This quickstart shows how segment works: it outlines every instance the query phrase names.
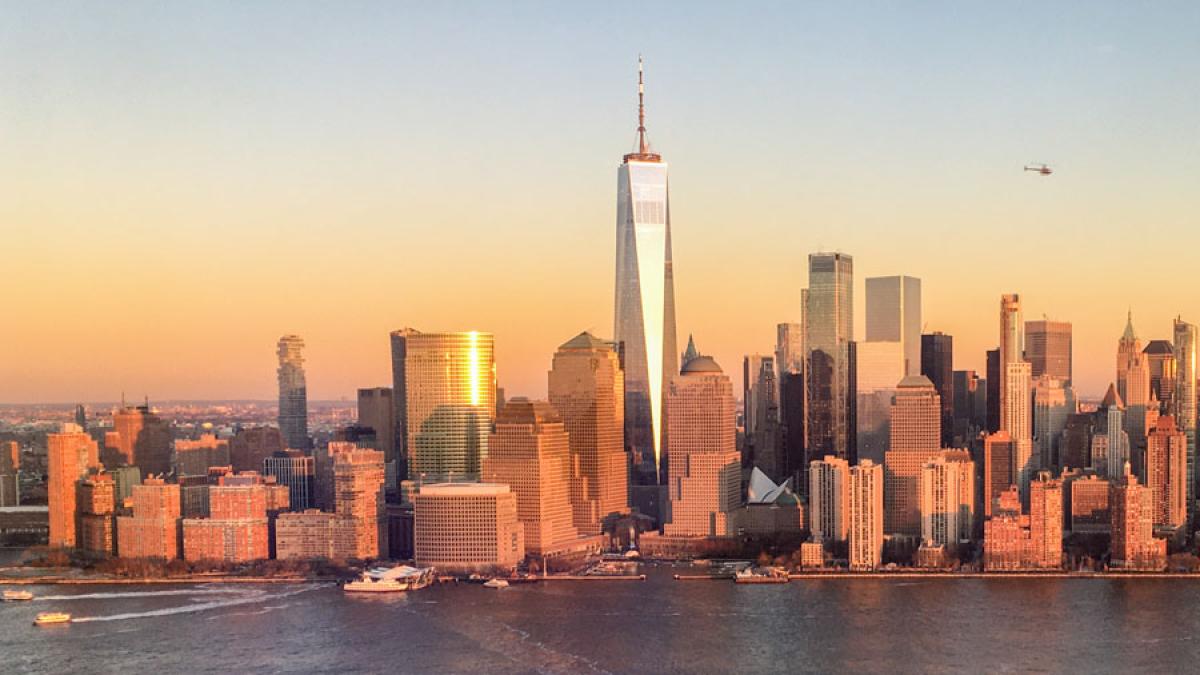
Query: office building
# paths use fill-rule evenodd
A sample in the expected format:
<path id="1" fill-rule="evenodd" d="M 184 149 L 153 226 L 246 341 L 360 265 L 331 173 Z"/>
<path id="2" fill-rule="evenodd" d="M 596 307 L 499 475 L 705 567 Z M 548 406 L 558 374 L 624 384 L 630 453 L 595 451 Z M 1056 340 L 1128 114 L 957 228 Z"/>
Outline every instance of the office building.
<path id="1" fill-rule="evenodd" d="M 627 458 L 624 448 L 624 374 L 621 368 L 617 345 L 584 332 L 558 347 L 548 377 L 548 395 L 551 405 L 559 412 L 568 435 L 571 466 L 578 466 L 578 476 L 572 487 L 573 526 L 582 534 L 600 534 L 604 518 L 610 514 L 629 512 Z"/>
<path id="2" fill-rule="evenodd" d="M 490 572 L 496 570 L 510 570 L 525 558 L 523 527 L 518 518 L 517 498 L 508 485 L 483 483 L 424 484 L 414 496 L 414 555 L 416 563 L 422 566 L 432 566 L 445 573 Z"/>
<path id="3" fill-rule="evenodd" d="M 772 480 L 784 480 L 783 472 L 784 464 L 783 459 L 778 451 L 780 438 L 777 370 L 772 356 L 760 355 L 748 355 L 743 360 L 743 413 L 745 441 L 745 451 L 742 461 L 744 466 L 761 468 Z"/>
<path id="4" fill-rule="evenodd" d="M 989 517 L 993 515 L 996 500 L 1017 482 L 1013 472 L 1015 448 L 1014 443 L 1008 432 L 1000 431 L 985 437 L 984 448 L 983 510 L 985 516 Z"/>
<path id="5" fill-rule="evenodd" d="M 268 519 L 268 505 L 270 486 L 260 483 L 239 481 L 233 476 L 222 476 L 217 483 L 209 488 L 210 516 L 206 518 L 184 518 L 182 524 L 184 559 L 191 561 L 207 560 L 238 563 L 269 558 L 270 549 Z"/>
<path id="6" fill-rule="evenodd" d="M 1132 324 L 1132 316 L 1130 311 L 1124 332 L 1119 340 L 1116 361 L 1116 386 L 1117 392 L 1128 408 L 1148 405 L 1151 396 L 1149 358 L 1144 351 Z"/>
<path id="7" fill-rule="evenodd" d="M 264 459 L 263 474 L 274 477 L 277 483 L 288 488 L 289 509 L 293 511 L 303 511 L 316 506 L 315 483 L 315 459 L 297 450 L 279 451 Z"/>
<path id="8" fill-rule="evenodd" d="M 639 106 L 638 145 L 635 151 L 624 156 L 618 175 L 614 340 L 623 346 L 625 377 L 625 442 L 637 460 L 638 470 L 635 475 L 641 485 L 657 486 L 665 483 L 666 455 L 665 389 L 681 365 L 674 360 L 677 353 L 668 178 L 668 167 L 659 154 L 651 150 L 645 128 L 641 63 L 639 59 Z"/>
<path id="9" fill-rule="evenodd" d="M 396 433 L 400 435 L 402 446 L 400 479 L 425 477 L 426 481 L 442 477 L 478 477 L 482 460 L 487 456 L 487 442 L 496 411 L 496 375 L 494 357 L 494 339 L 491 334 L 474 331 L 451 333 L 423 333 L 410 328 L 391 333 L 393 376 L 393 395 L 396 408 Z"/>
<path id="10" fill-rule="evenodd" d="M 901 535 L 914 538 L 921 536 L 920 501 L 920 481 L 922 468 L 941 453 L 941 398 L 928 378 L 920 374 L 904 378 L 897 390 L 892 404 L 890 430 L 890 448 L 885 455 L 885 531 L 890 535 Z"/>
<path id="11" fill-rule="evenodd" d="M 689 361 L 678 376 L 671 381 L 667 393 L 667 410 L 669 457 L 669 494 L 672 517 L 665 527 L 667 536 L 726 536 L 735 534 L 733 515 L 740 507 L 741 480 L 740 459 L 737 449 L 735 424 L 736 408 L 731 382 L 714 360 L 704 355 Z"/>
<path id="12" fill-rule="evenodd" d="M 884 479 L 882 467 L 865 458 L 857 465 L 850 468 L 849 493 L 849 560 L 851 570 L 871 570 L 881 566 L 884 537 Z"/>
<path id="13" fill-rule="evenodd" d="M 807 383 L 807 449 L 810 459 L 831 455 L 856 462 L 856 354 L 853 336 L 853 261 L 851 256 L 840 253 L 817 253 L 809 255 L 809 287 L 803 292 Z"/>
<path id="14" fill-rule="evenodd" d="M 1071 385 L 1073 376 L 1072 331 L 1072 323 L 1044 319 L 1025 322 L 1025 357 L 1031 364 L 1031 378 L 1049 377 L 1062 381 L 1067 386 Z"/>
<path id="15" fill-rule="evenodd" d="M 114 432 L 107 435 L 101 457 L 105 467 L 111 469 L 121 466 L 138 466 L 144 474 L 166 475 L 172 470 L 172 432 L 170 423 L 160 418 L 147 404 L 142 406 L 125 406 L 113 411 Z"/>
<path id="16" fill-rule="evenodd" d="M 1170 410 L 1170 405 L 1173 400 L 1177 375 L 1177 366 L 1175 360 L 1173 343 L 1168 340 L 1151 340 L 1144 349 L 1147 360 L 1152 395 L 1166 407 Z"/>
<path id="17" fill-rule="evenodd" d="M 953 337 L 939 332 L 920 335 L 920 374 L 928 378 L 937 391 L 941 399 L 941 442 L 944 447 L 951 447 L 954 442 L 954 389 L 953 366 Z"/>
<path id="18" fill-rule="evenodd" d="M 573 524 L 573 511 L 570 498 L 573 476 L 567 431 L 560 415 L 549 403 L 513 397 L 497 415 L 495 429 L 489 440 L 489 454 L 483 461 L 482 480 L 490 483 L 507 484 L 517 499 L 517 516 L 523 527 L 526 553 L 535 556 L 553 555 L 567 550 L 579 535 Z"/>
<path id="19" fill-rule="evenodd" d="M 375 436 L 377 449 L 384 452 L 385 462 L 392 463 L 396 457 L 398 444 L 395 434 L 395 403 L 392 389 L 384 387 L 358 389 L 357 398 L 358 421 L 359 426 L 373 429 Z"/>
<path id="20" fill-rule="evenodd" d="M 866 342 L 897 342 L 901 344 L 902 376 L 920 374 L 922 312 L 920 279 L 908 276 L 868 277 L 865 282 L 866 302 Z"/>
<path id="21" fill-rule="evenodd" d="M 1044 375 L 1035 380 L 1033 386 L 1033 432 L 1037 465 L 1049 469 L 1061 467 L 1060 446 L 1068 420 L 1076 411 L 1076 404 L 1074 394 L 1065 381 Z"/>

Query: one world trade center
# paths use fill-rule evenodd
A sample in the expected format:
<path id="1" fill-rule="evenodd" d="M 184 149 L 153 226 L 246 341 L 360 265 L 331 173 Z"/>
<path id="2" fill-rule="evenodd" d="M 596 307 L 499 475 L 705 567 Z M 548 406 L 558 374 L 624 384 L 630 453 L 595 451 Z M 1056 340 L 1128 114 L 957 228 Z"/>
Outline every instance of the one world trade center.
<path id="1" fill-rule="evenodd" d="M 668 188 L 668 167 L 660 155 L 650 150 L 645 127 L 642 63 L 639 57 L 637 151 L 625 155 L 618 172 L 615 308 L 615 340 L 623 345 L 625 376 L 625 444 L 632 454 L 631 501 L 644 513 L 657 517 L 660 523 L 669 519 L 665 495 L 667 452 L 664 396 L 672 377 L 679 372 L 676 336 Z"/>

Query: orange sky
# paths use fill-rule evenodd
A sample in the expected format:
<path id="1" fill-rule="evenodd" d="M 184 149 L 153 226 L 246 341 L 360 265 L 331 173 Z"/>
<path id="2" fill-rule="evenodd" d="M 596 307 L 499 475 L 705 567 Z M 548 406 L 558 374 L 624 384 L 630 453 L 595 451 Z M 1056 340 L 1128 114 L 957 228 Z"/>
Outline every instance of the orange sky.
<path id="1" fill-rule="evenodd" d="M 1199 102 L 1195 87 L 1200 61 L 1192 15 L 1128 15 L 1111 7 L 1086 20 L 1057 16 L 1022 22 L 924 14 L 860 21 L 854 16 L 820 15 L 801 37 L 773 32 L 780 19 L 761 9 L 739 18 L 765 31 L 715 52 L 705 32 L 729 18 L 709 9 L 671 37 L 643 32 L 604 39 L 610 18 L 565 17 L 558 29 L 520 40 L 503 39 L 530 26 L 518 9 L 492 23 L 443 17 L 286 16 L 251 7 L 237 30 L 181 7 L 95 18 L 10 6 L 0 11 L 0 110 L 1 402 L 96 401 L 148 394 L 152 399 L 273 398 L 276 338 L 289 332 L 306 338 L 310 399 L 353 397 L 356 387 L 390 384 L 387 332 L 398 327 L 495 332 L 500 380 L 510 395 L 542 396 L 554 347 L 584 329 L 611 336 L 616 167 L 634 135 L 634 56 L 646 43 L 650 138 L 669 163 L 680 348 L 689 333 L 739 381 L 741 355 L 773 350 L 775 322 L 797 320 L 808 252 L 836 248 L 856 257 L 856 328 L 861 337 L 864 277 L 905 273 L 923 279 L 926 327 L 955 336 L 955 368 L 983 368 L 983 351 L 996 345 L 999 294 L 1020 292 L 1028 319 L 1047 315 L 1075 323 L 1076 381 L 1084 395 L 1100 395 L 1111 377 L 1127 307 L 1142 338 L 1169 338 L 1171 317 L 1200 321 L 1194 257 L 1200 246 L 1194 184 L 1200 168 Z M 911 39 L 957 19 L 966 23 L 939 43 Z M 1059 170 L 1045 179 L 1019 170 L 1029 161 L 1049 161 Z"/>

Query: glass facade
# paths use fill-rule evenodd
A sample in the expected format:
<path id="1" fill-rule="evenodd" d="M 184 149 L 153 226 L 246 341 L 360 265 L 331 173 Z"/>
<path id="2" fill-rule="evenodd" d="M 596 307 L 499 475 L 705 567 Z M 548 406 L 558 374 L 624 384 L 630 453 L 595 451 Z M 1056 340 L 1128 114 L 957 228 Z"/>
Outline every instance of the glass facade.
<path id="1" fill-rule="evenodd" d="M 918 278 L 902 276 L 866 278 L 866 342 L 900 342 L 902 346 L 904 375 L 920 374 L 921 296 L 921 283 Z"/>
<path id="2" fill-rule="evenodd" d="M 425 481 L 450 477 L 478 477 L 482 460 L 487 456 L 488 438 L 495 417 L 496 377 L 494 358 L 494 339 L 492 334 L 479 332 L 423 333 L 409 328 L 391 333 L 394 383 L 393 394 L 397 409 L 397 433 L 402 435 L 404 464 L 409 478 L 424 477 Z"/>
<path id="3" fill-rule="evenodd" d="M 809 255 L 809 287 L 804 295 L 805 347 L 808 353 L 808 452 L 811 460 L 829 454 L 854 461 L 856 452 L 854 411 L 856 403 L 855 386 L 856 379 L 853 344 L 853 261 L 851 256 L 839 253 L 818 253 Z"/>
<path id="4" fill-rule="evenodd" d="M 667 382 L 678 372 L 671 246 L 667 164 L 651 155 L 628 156 L 619 169 L 617 223 L 615 307 L 615 338 L 624 348 L 626 443 L 642 461 L 643 465 L 652 463 L 659 482 L 664 481 L 665 432 L 663 394 Z"/>

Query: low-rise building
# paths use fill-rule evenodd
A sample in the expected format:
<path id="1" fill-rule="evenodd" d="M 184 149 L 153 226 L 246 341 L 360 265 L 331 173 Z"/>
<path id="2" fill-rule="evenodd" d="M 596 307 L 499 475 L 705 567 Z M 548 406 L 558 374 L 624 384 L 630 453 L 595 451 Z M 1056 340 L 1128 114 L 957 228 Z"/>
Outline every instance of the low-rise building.
<path id="1" fill-rule="evenodd" d="M 497 568 L 512 569 L 525 557 L 523 525 L 518 521 L 516 496 L 507 485 L 483 483 L 443 483 L 422 486 L 414 497 L 414 549 L 417 563 L 449 572 L 467 572 Z"/>

